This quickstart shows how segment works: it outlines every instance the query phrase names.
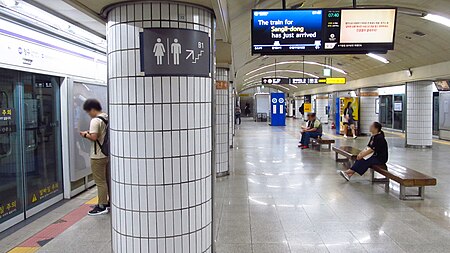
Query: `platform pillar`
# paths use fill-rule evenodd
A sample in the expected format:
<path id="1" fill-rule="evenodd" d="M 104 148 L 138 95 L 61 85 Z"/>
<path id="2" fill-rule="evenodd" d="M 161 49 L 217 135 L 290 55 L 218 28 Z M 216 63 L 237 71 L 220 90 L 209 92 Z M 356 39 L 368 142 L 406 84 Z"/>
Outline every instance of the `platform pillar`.
<path id="1" fill-rule="evenodd" d="M 229 73 L 229 69 L 225 68 L 216 68 L 216 79 L 215 100 L 215 104 L 216 120 L 215 125 L 216 129 L 215 134 L 215 161 L 216 175 L 217 177 L 229 175 L 229 158 L 230 146 L 229 139 L 230 123 L 229 118 L 230 108 L 229 110 L 230 104 Z"/>
<path id="2" fill-rule="evenodd" d="M 406 115 L 407 119 L 406 124 L 406 146 L 419 148 L 430 147 L 432 146 L 432 124 L 433 120 L 432 116 L 433 108 L 433 85 L 432 81 L 419 81 L 407 83 L 406 86 L 407 113 Z"/>
<path id="3" fill-rule="evenodd" d="M 116 253 L 167 253 L 172 252 L 195 253 L 212 252 L 212 193 L 213 171 L 212 136 L 214 68 L 214 15 L 209 9 L 179 2 L 136 1 L 117 4 L 107 8 L 108 74 L 108 84 L 110 108 L 110 117 L 112 193 L 112 251 Z"/>

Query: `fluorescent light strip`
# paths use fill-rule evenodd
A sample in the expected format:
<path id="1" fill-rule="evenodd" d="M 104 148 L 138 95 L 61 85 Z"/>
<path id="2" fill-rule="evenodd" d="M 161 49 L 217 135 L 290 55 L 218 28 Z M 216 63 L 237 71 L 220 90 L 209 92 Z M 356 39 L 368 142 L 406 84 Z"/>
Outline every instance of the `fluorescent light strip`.
<path id="1" fill-rule="evenodd" d="M 348 73 L 343 70 L 329 65 L 323 64 L 316 62 L 304 61 L 286 61 L 284 62 L 274 63 L 267 65 L 264 66 L 251 71 L 245 74 L 245 76 L 249 75 L 256 72 L 266 68 L 272 67 L 277 65 L 292 64 L 302 64 L 315 65 L 324 67 L 329 68 L 340 73 L 347 75 L 347 74 Z"/>
<path id="2" fill-rule="evenodd" d="M 277 88 L 289 90 L 287 91 L 291 90 L 290 89 L 286 87 L 279 85 L 273 84 L 269 85 L 255 84 L 253 85 L 247 86 L 243 86 L 241 90 L 245 90 L 257 87 L 269 86 L 273 86 Z"/>
<path id="3" fill-rule="evenodd" d="M 252 79 L 258 76 L 264 75 L 272 73 L 276 73 L 281 72 L 291 73 L 302 74 L 310 76 L 310 77 L 319 78 L 319 77 L 313 74 L 305 72 L 293 70 L 274 70 L 272 71 L 268 71 L 254 75 L 251 77 L 244 79 L 244 82 L 248 82 L 247 81 Z"/>
<path id="4" fill-rule="evenodd" d="M 431 14 L 427 14 L 422 18 L 439 24 L 440 24 L 444 25 L 448 27 L 450 27 L 450 19 L 439 15 Z"/>
<path id="5" fill-rule="evenodd" d="M 273 86 L 277 86 L 285 89 L 290 90 L 290 89 L 282 85 L 276 84 L 261 84 L 261 82 L 249 82 L 242 85 L 243 89 L 244 88 L 256 86 L 262 86 L 266 85 Z M 298 87 L 294 86 L 292 87 L 296 88 Z"/>
<path id="6" fill-rule="evenodd" d="M 374 59 L 384 63 L 386 64 L 390 63 L 390 61 L 383 57 L 372 53 L 370 53 L 366 54 L 366 55 Z"/>

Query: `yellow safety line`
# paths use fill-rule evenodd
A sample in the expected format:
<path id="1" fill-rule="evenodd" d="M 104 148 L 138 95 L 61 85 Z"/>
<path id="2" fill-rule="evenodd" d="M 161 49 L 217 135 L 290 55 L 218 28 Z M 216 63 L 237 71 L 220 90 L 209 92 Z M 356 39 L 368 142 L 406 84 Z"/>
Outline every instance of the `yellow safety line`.
<path id="1" fill-rule="evenodd" d="M 94 205 L 98 203 L 98 197 L 95 197 L 90 200 L 86 202 L 85 203 L 85 204 L 90 205 Z"/>
<path id="2" fill-rule="evenodd" d="M 14 248 L 7 253 L 32 253 L 36 252 L 41 248 L 39 247 L 16 247 Z"/>
<path id="3" fill-rule="evenodd" d="M 446 145 L 450 145 L 450 142 L 449 141 L 439 140 L 433 139 L 432 142 L 435 143 Z M 403 133 L 396 132 L 392 132 L 388 131 L 387 133 L 399 136 L 403 138 L 405 138 L 405 134 Z"/>

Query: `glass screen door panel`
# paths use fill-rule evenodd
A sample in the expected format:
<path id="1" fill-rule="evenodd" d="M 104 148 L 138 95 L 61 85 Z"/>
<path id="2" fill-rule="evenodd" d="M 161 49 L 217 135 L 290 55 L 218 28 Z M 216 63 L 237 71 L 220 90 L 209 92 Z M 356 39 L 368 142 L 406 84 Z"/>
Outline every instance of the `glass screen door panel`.
<path id="1" fill-rule="evenodd" d="M 404 119 L 405 117 L 403 105 L 404 97 L 404 95 L 394 95 L 394 107 L 393 105 L 394 110 L 393 123 L 393 128 L 399 130 L 405 130 L 404 127 Z"/>
<path id="2" fill-rule="evenodd" d="M 435 135 L 439 135 L 439 113 L 440 115 L 439 108 L 439 93 L 437 92 L 436 91 L 433 95 L 433 134 Z"/>
<path id="3" fill-rule="evenodd" d="M 19 215 L 23 215 L 24 208 L 23 193 L 23 175 L 21 171 L 21 151 L 19 127 L 18 106 L 17 92 L 16 89 L 18 81 L 18 73 L 15 71 L 0 69 L 0 231 L 3 229 L 1 224 L 8 220 Z"/>
<path id="4" fill-rule="evenodd" d="M 26 210 L 28 210 L 40 204 L 62 192 L 61 139 L 60 133 L 59 90 L 60 80 L 56 77 L 42 75 L 23 73 L 22 79 L 24 92 L 22 105 L 23 109 L 23 147 L 25 182 Z"/>
<path id="5" fill-rule="evenodd" d="M 380 96 L 380 103 L 379 116 L 379 120 L 382 125 L 387 128 L 392 128 L 393 126 L 393 101 L 393 96 L 391 95 L 384 95 Z"/>

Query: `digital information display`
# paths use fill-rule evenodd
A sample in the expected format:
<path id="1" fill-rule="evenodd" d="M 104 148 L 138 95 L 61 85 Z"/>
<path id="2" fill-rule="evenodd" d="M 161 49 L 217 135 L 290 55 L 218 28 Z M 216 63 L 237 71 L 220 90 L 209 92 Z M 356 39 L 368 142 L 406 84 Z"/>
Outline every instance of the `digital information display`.
<path id="1" fill-rule="evenodd" d="M 278 55 L 295 54 L 301 55 L 308 54 L 347 54 L 384 53 L 394 48 L 394 41 L 397 9 L 391 8 L 387 9 L 311 9 L 289 10 L 252 10 L 252 54 Z"/>

